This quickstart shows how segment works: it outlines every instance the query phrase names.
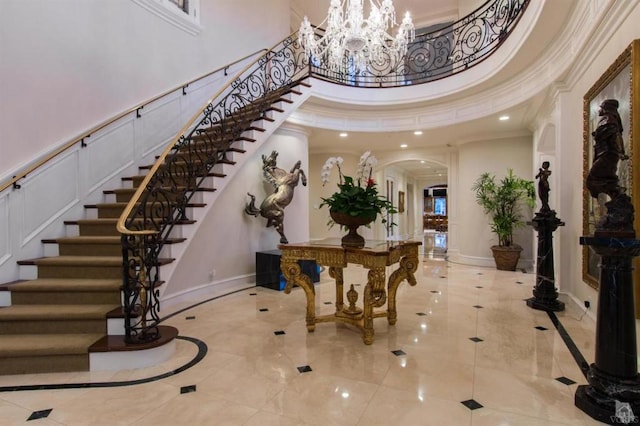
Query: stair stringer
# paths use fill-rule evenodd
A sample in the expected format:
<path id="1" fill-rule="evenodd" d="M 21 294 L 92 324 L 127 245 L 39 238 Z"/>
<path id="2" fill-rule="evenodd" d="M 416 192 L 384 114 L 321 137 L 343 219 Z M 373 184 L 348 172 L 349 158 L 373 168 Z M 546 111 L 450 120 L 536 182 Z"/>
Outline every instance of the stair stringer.
<path id="1" fill-rule="evenodd" d="M 254 279 L 252 274 L 221 281 L 213 281 L 202 284 L 193 286 L 187 290 L 172 292 L 172 277 L 174 272 L 180 264 L 194 237 L 198 232 L 207 216 L 216 207 L 216 202 L 224 192 L 226 188 L 244 164 L 251 159 L 260 148 L 287 119 L 291 113 L 298 109 L 311 95 L 311 88 L 300 84 L 296 89 L 300 94 L 290 93 L 290 98 L 293 103 L 281 102 L 274 104 L 284 111 L 271 114 L 272 121 L 263 120 L 260 125 L 264 130 L 263 132 L 252 130 L 244 135 L 256 140 L 253 142 L 242 142 L 241 148 L 246 151 L 242 153 L 232 153 L 232 159 L 236 164 L 231 165 L 225 164 L 215 165 L 214 170 L 225 174 L 225 178 L 212 178 L 216 191 L 202 193 L 204 207 L 193 209 L 190 219 L 194 219 L 195 223 L 175 228 L 176 235 L 188 239 L 184 242 L 171 247 L 171 256 L 175 261 L 160 267 L 160 277 L 164 284 L 159 288 L 161 305 L 161 318 L 183 301 L 189 301 L 208 296 L 213 296 L 248 287 L 248 281 Z"/>

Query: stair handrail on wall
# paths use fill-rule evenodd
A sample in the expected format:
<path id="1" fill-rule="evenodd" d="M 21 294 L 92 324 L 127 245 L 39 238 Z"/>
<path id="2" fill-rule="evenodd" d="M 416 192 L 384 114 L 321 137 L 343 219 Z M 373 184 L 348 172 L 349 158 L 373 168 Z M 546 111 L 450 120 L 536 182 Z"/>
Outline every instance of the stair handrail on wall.
<path id="1" fill-rule="evenodd" d="M 20 188 L 19 181 L 25 178 L 36 170 L 40 168 L 77 144 L 81 144 L 92 135 L 105 128 L 134 113 L 139 114 L 144 107 L 157 101 L 178 91 L 182 91 L 183 95 L 188 87 L 200 81 L 219 73 L 223 72 L 227 75 L 228 70 L 235 65 L 267 51 L 264 47 L 241 58 L 228 63 L 209 72 L 163 92 L 120 113 L 98 124 L 65 143 L 60 146 L 43 158 L 37 161 L 16 173 L 11 179 L 0 185 L 0 193 L 10 187 L 16 189 Z"/>

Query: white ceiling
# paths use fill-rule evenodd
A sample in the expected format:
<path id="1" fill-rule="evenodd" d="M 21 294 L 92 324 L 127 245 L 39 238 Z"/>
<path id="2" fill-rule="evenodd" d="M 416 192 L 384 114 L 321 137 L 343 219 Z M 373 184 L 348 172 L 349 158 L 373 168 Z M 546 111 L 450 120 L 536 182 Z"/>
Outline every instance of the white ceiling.
<path id="1" fill-rule="evenodd" d="M 333 155 L 337 152 L 351 151 L 357 153 L 369 150 L 374 152 L 407 150 L 412 160 L 399 162 L 393 165 L 405 169 L 412 177 L 428 179 L 447 172 L 445 167 L 429 160 L 424 148 L 429 148 L 429 152 L 445 152 L 459 145 L 477 140 L 531 134 L 529 127 L 544 94 L 501 113 L 511 116 L 508 121 L 498 121 L 498 114 L 450 126 L 431 129 L 413 129 L 424 131 L 420 136 L 413 135 L 413 131 L 395 132 L 350 132 L 347 138 L 339 137 L 340 129 L 331 130 L 308 127 L 310 152 Z M 406 10 L 410 12 L 417 27 L 439 22 L 457 20 L 459 13 L 468 13 L 483 4 L 485 0 L 394 0 L 396 13 L 400 19 Z M 330 0 L 292 0 L 292 28 L 296 29 L 303 16 L 307 16 L 312 24 L 320 25 L 326 16 Z M 517 73 L 538 55 L 549 40 L 534 40 L 535 46 L 528 46 L 528 51 L 534 50 L 537 55 L 528 55 L 528 60 L 517 64 L 513 72 Z M 312 97 L 308 102 L 322 105 L 325 101 Z M 404 143 L 408 144 L 407 149 L 399 146 Z M 557 16 L 560 21 L 565 16 Z M 547 32 L 546 37 L 552 37 Z"/>

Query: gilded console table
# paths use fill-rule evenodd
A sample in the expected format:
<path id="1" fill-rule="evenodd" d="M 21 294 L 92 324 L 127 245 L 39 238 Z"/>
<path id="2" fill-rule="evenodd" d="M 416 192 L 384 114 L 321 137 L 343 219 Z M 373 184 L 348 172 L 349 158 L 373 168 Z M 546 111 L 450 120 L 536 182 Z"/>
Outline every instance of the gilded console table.
<path id="1" fill-rule="evenodd" d="M 304 290 L 307 301 L 306 324 L 309 332 L 314 332 L 316 323 L 325 322 L 338 322 L 355 325 L 361 329 L 364 343 L 368 345 L 374 342 L 373 318 L 386 317 L 390 326 L 397 322 L 396 293 L 400 283 L 405 279 L 412 286 L 416 285 L 414 274 L 418 265 L 418 248 L 422 242 L 414 241 L 367 241 L 364 248 L 354 248 L 342 247 L 339 239 L 327 239 L 313 242 L 284 244 L 278 246 L 282 252 L 281 269 L 286 281 L 285 293 L 289 295 L 294 284 L 299 286 Z M 309 277 L 301 271 L 298 260 L 315 260 L 317 264 L 327 266 L 331 277 L 336 281 L 336 313 L 331 315 L 315 316 L 315 288 Z M 347 294 L 348 307 L 344 303 L 344 294 L 343 271 L 349 264 L 361 265 L 368 270 L 368 276 L 363 295 L 362 308 L 356 306 L 358 295 L 352 284 Z M 398 268 L 393 271 L 386 283 L 386 267 L 398 264 Z M 374 310 L 386 304 L 387 310 Z"/>

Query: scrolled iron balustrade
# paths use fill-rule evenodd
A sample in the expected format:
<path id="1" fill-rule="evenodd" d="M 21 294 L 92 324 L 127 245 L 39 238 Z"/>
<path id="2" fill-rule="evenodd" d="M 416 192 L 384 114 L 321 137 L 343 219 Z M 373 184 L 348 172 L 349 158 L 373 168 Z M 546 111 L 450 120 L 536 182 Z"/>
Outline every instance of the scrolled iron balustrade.
<path id="1" fill-rule="evenodd" d="M 253 123 L 263 117 L 268 108 L 300 80 L 308 76 L 308 63 L 300 54 L 300 47 L 296 39 L 289 37 L 279 44 L 279 50 L 272 49 L 232 79 L 230 84 L 220 92 L 222 96 L 216 96 L 186 125 L 181 133 L 158 159 L 127 207 L 119 222 L 123 252 L 123 283 L 125 326 L 125 340 L 129 343 L 142 343 L 159 339 L 159 288 L 161 284 L 159 270 L 162 261 L 160 254 L 175 226 L 189 220 L 188 211 L 192 197 L 216 164 L 228 162 L 228 154 L 246 130 L 250 130 Z"/>
<path id="2" fill-rule="evenodd" d="M 379 64 L 357 74 L 340 74 L 322 68 L 305 55 L 296 33 L 286 38 L 231 79 L 230 83 L 218 92 L 188 123 L 159 157 L 118 221 L 118 230 L 122 234 L 125 340 L 129 343 L 142 343 L 159 339 L 159 297 L 161 252 L 175 226 L 188 220 L 188 209 L 190 200 L 216 164 L 228 162 L 228 154 L 245 131 L 250 130 L 253 122 L 261 118 L 278 98 L 307 77 L 311 76 L 337 83 L 365 87 L 393 87 L 430 82 L 456 73 L 469 68 L 485 59 L 499 47 L 515 26 L 530 0 L 494 0 L 486 3 L 468 16 L 441 30 L 422 35 L 409 48 L 408 58 L 394 66 Z"/>
<path id="3" fill-rule="evenodd" d="M 407 53 L 403 61 L 395 64 L 390 62 L 391 57 L 380 63 L 373 63 L 367 68 L 358 72 L 337 72 L 323 66 L 327 61 L 323 57 L 318 61 L 311 61 L 311 75 L 332 82 L 345 85 L 374 88 L 402 86 L 432 82 L 458 73 L 479 64 L 497 50 L 514 28 L 531 0 L 490 0 L 470 14 L 450 25 L 437 30 L 416 36 L 415 41 L 409 44 Z M 348 58 L 345 57 L 345 69 L 349 69 Z M 320 35 L 323 30 L 317 30 Z"/>

